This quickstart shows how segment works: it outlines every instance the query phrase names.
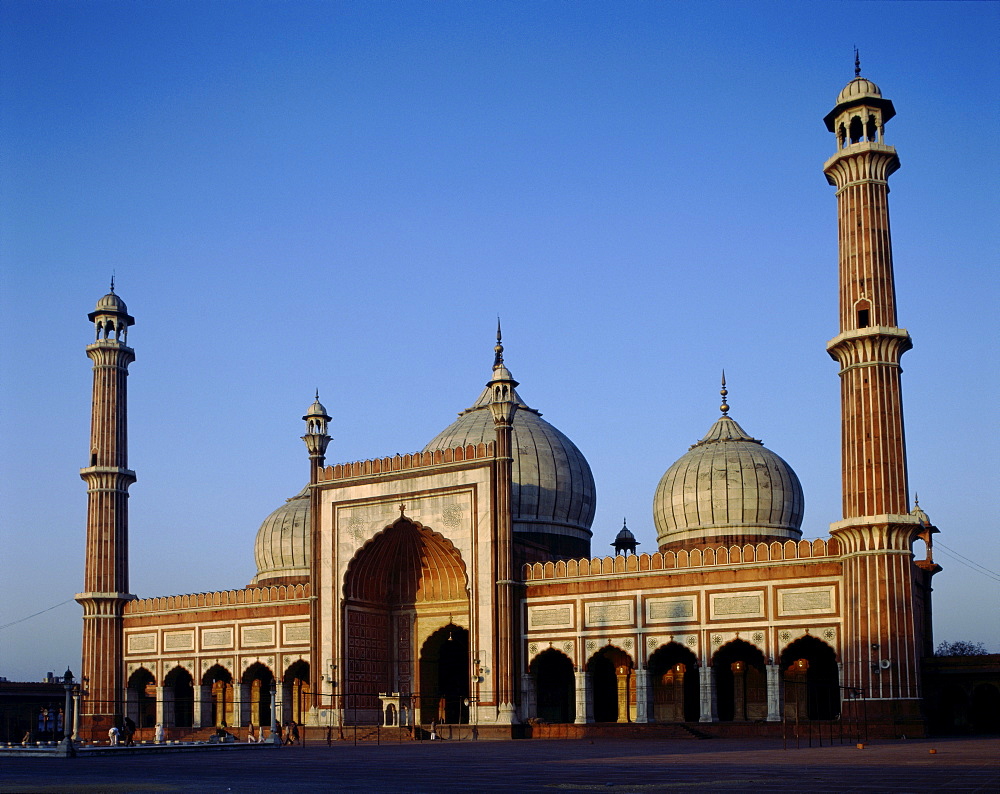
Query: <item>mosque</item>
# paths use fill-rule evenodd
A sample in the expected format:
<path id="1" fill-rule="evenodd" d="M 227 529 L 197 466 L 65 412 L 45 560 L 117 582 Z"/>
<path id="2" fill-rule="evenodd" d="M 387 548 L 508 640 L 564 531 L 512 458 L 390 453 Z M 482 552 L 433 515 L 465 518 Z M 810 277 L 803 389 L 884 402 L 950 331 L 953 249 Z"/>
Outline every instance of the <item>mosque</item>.
<path id="1" fill-rule="evenodd" d="M 912 340 L 897 322 L 887 199 L 889 176 L 900 166 L 895 148 L 885 142 L 885 125 L 895 114 L 893 104 L 857 69 L 824 120 L 837 148 L 822 169 L 836 190 L 839 233 L 839 330 L 825 348 L 838 365 L 841 388 L 843 513 L 824 538 L 802 538 L 803 490 L 792 467 L 731 418 L 723 379 L 721 414 L 665 472 L 652 498 L 658 550 L 640 555 L 626 526 L 615 539 L 615 556 L 590 556 L 597 488 L 581 450 L 519 395 L 498 331 L 492 369 L 480 395 L 418 453 L 327 465 L 330 417 L 317 397 L 304 415 L 308 484 L 265 519 L 255 538 L 256 573 L 245 589 L 140 599 L 129 591 L 127 491 L 135 478 L 127 460 L 126 377 L 134 355 L 126 340 L 133 318 L 113 288 L 88 316 L 97 335 L 86 351 L 95 366 L 90 461 L 80 473 L 88 488 L 85 591 L 76 596 L 84 611 L 82 731 L 96 736 L 127 715 L 143 727 L 159 722 L 172 730 L 294 721 L 310 726 L 466 724 L 497 736 L 521 736 L 559 724 L 585 731 L 591 723 L 697 723 L 705 731 L 728 724 L 833 719 L 863 705 L 868 722 L 911 737 L 924 732 L 921 659 L 931 653 L 932 526 L 923 510 L 909 507 L 899 363 Z M 927 554 L 918 560 L 912 548 L 919 538 Z"/>

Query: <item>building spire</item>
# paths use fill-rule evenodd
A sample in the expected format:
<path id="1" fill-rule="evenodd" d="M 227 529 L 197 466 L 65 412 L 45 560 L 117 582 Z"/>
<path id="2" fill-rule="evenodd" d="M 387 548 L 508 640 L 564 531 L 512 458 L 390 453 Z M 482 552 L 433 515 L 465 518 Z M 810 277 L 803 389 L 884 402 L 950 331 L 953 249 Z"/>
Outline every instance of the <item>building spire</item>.
<path id="1" fill-rule="evenodd" d="M 861 68 L 858 48 L 855 45 L 854 49 L 855 59 L 855 76 L 856 78 L 860 77 L 861 72 Z"/>
<path id="2" fill-rule="evenodd" d="M 110 284 L 110 293 L 114 295 L 115 287 L 115 275 L 114 271 L 113 271 Z"/>
<path id="3" fill-rule="evenodd" d="M 497 323 L 496 344 L 494 350 L 495 352 L 494 369 L 503 366 L 503 351 L 501 326 L 499 314 L 498 316 Z"/>
<path id="4" fill-rule="evenodd" d="M 720 408 L 723 416 L 727 416 L 728 414 L 729 408 L 727 400 L 728 391 L 726 387 L 726 381 L 724 369 L 722 371 L 721 388 L 720 393 L 722 400 Z"/>

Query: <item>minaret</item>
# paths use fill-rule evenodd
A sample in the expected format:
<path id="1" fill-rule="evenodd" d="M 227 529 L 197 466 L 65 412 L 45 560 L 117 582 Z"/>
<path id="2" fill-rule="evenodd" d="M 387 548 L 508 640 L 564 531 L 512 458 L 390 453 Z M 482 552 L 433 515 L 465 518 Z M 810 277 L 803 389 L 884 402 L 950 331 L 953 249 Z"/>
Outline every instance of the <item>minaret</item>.
<path id="1" fill-rule="evenodd" d="M 895 148 L 885 143 L 885 124 L 896 114 L 892 104 L 872 82 L 860 76 L 860 62 L 855 58 L 855 78 L 841 91 L 834 109 L 824 119 L 828 130 L 837 136 L 837 153 L 823 165 L 828 182 L 837 188 L 839 256 L 839 333 L 826 347 L 840 366 L 841 393 L 843 520 L 831 525 L 831 534 L 838 539 L 844 559 L 845 634 L 842 655 L 844 685 L 858 688 L 869 699 L 869 715 L 904 720 L 919 718 L 919 677 L 923 629 L 922 600 L 915 598 L 912 544 L 920 529 L 918 520 L 909 514 L 907 475 L 900 382 L 902 354 L 912 346 L 908 332 L 897 325 L 888 204 L 888 177 L 900 167 Z"/>
<path id="2" fill-rule="evenodd" d="M 306 433 L 302 438 L 306 445 L 309 453 L 310 469 L 310 485 L 314 487 L 319 480 L 319 473 L 325 463 L 325 454 L 331 439 L 328 433 L 328 424 L 331 418 L 319 400 L 319 392 L 317 388 L 313 403 L 302 418 L 306 423 Z M 319 548 L 321 504 L 319 488 L 310 487 L 310 581 L 311 593 L 315 594 L 319 590 L 320 582 L 320 573 L 317 569 L 321 558 Z M 318 648 L 322 637 L 320 607 L 319 600 L 315 597 L 310 599 L 310 616 L 311 648 Z M 318 664 L 310 664 L 311 692 L 320 693 L 328 671 Z"/>
<path id="3" fill-rule="evenodd" d="M 89 466 L 79 472 L 88 487 L 88 505 L 84 591 L 74 596 L 84 609 L 82 656 L 84 687 L 89 694 L 83 701 L 81 715 L 85 728 L 104 732 L 122 719 L 124 686 L 123 612 L 126 603 L 136 597 L 129 592 L 128 564 L 128 489 L 136 479 L 134 472 L 127 467 L 127 367 L 134 359 L 134 351 L 126 345 L 128 327 L 134 324 L 125 304 L 115 293 L 113 280 L 110 292 L 99 300 L 95 309 L 88 317 L 95 327 L 95 341 L 85 349 L 93 364 L 93 383 L 90 455 Z"/>
<path id="4" fill-rule="evenodd" d="M 504 364 L 501 329 L 498 318 L 493 376 L 488 385 L 491 390 L 490 408 L 496 430 L 496 461 L 494 471 L 494 538 L 496 583 L 495 616 L 495 636 L 496 657 L 494 681 L 496 687 L 497 723 L 512 724 L 518 721 L 515 704 L 514 683 L 517 679 L 515 646 L 518 639 L 514 588 L 517 584 L 513 578 L 513 529 L 511 500 L 512 496 L 513 461 L 512 438 L 513 422 L 517 407 L 514 397 L 514 390 L 518 384 Z"/>

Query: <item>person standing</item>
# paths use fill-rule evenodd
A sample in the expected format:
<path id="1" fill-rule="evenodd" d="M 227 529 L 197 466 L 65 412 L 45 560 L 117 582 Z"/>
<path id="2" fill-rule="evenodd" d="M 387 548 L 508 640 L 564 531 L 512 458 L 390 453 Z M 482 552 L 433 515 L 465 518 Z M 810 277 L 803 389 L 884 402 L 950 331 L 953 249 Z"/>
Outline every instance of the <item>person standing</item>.
<path id="1" fill-rule="evenodd" d="M 162 723 L 157 723 L 155 727 L 154 734 L 154 741 L 158 744 L 162 744 L 164 741 L 164 729 Z"/>

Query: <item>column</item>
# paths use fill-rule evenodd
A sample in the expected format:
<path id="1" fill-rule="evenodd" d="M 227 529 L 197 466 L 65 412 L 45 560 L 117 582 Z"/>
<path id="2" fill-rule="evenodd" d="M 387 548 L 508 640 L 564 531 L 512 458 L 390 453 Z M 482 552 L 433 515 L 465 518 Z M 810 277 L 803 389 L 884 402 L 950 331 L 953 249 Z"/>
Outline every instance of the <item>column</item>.
<path id="1" fill-rule="evenodd" d="M 234 684 L 232 685 L 233 697 L 233 707 L 232 720 L 234 725 L 241 726 L 250 721 L 250 686 L 243 684 Z M 260 698 L 268 698 L 268 695 L 262 688 Z M 223 717 L 222 724 L 225 724 L 225 717 Z M 252 722 L 257 723 L 255 718 Z"/>
<path id="2" fill-rule="evenodd" d="M 616 672 L 617 682 L 618 716 L 617 723 L 626 723 L 630 721 L 629 708 L 629 680 L 630 672 L 629 668 L 623 666 L 618 668 Z"/>
<path id="3" fill-rule="evenodd" d="M 717 721 L 717 706 L 715 672 L 714 668 L 710 665 L 700 667 L 699 672 L 700 702 L 701 712 L 699 722 L 709 723 Z"/>
<path id="4" fill-rule="evenodd" d="M 575 672 L 576 696 L 576 709 L 575 724 L 581 724 L 593 723 L 593 719 L 592 696 L 589 673 L 579 670 Z"/>
<path id="5" fill-rule="evenodd" d="M 156 714 L 156 721 L 162 725 L 165 729 L 174 726 L 174 712 L 173 691 L 172 687 L 161 686 L 156 688 L 157 695 Z"/>
<path id="6" fill-rule="evenodd" d="M 645 723 L 649 722 L 649 709 L 651 701 L 650 692 L 650 681 L 648 670 L 644 667 L 634 670 L 636 693 L 636 723 Z"/>
<path id="7" fill-rule="evenodd" d="M 766 666 L 767 700 L 767 722 L 778 722 L 782 720 L 783 706 L 783 691 L 780 666 L 772 664 Z"/>
<path id="8" fill-rule="evenodd" d="M 196 685 L 193 689 L 194 700 L 193 709 L 193 727 L 198 728 L 210 726 L 211 722 L 212 695 L 211 686 L 200 686 Z"/>

